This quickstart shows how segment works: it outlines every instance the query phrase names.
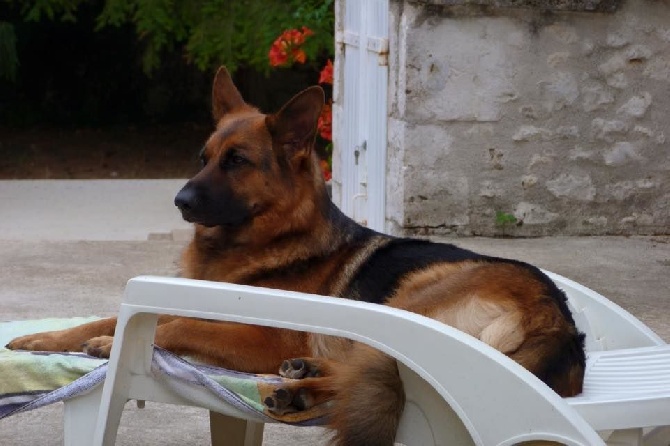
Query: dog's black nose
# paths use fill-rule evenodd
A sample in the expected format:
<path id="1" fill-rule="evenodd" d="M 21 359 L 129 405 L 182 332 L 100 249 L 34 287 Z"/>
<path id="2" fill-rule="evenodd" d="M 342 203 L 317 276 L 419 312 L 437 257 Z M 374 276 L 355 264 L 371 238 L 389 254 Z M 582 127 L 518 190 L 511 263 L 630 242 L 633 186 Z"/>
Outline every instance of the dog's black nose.
<path id="1" fill-rule="evenodd" d="M 190 187 L 187 185 L 179 191 L 174 200 L 175 205 L 182 211 L 187 211 L 191 210 L 195 207 L 196 203 L 196 194 L 194 188 Z"/>

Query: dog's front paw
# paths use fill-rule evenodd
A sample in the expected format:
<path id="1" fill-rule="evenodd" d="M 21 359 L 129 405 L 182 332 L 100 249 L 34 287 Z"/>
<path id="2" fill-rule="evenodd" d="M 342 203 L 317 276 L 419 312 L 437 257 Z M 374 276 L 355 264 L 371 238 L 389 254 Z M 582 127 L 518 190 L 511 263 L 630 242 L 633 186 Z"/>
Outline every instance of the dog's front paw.
<path id="1" fill-rule="evenodd" d="M 8 343 L 5 347 L 11 350 L 47 351 L 58 352 L 63 352 L 78 351 L 79 347 L 70 343 L 69 340 L 59 335 L 59 332 L 43 332 L 34 334 L 22 336 L 14 339 Z"/>
<path id="2" fill-rule="evenodd" d="M 83 352 L 91 356 L 102 358 L 109 358 L 111 350 L 113 340 L 113 336 L 99 336 L 88 340 L 81 346 Z"/>

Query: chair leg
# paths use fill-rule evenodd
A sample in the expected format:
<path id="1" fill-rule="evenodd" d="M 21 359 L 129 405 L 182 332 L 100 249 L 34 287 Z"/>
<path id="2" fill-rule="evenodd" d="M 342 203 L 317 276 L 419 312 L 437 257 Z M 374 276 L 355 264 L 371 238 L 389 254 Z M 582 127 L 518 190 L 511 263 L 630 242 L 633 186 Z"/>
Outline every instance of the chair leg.
<path id="1" fill-rule="evenodd" d="M 662 427 L 653 428 L 644 434 L 643 439 L 643 446 L 668 446 L 670 443 L 670 426 L 664 426 Z"/>
<path id="2" fill-rule="evenodd" d="M 263 441 L 263 433 L 264 423 L 259 423 L 231 417 L 216 412 L 210 411 L 210 420 L 211 440 L 212 446 L 261 446 Z"/>
<path id="3" fill-rule="evenodd" d="M 92 443 L 96 425 L 102 392 L 102 384 L 87 394 L 64 401 L 64 446 L 90 446 Z"/>
<path id="4" fill-rule="evenodd" d="M 129 316 L 120 311 L 109 364 L 101 398 L 100 409 L 92 446 L 113 446 L 116 441 L 117 432 L 124 407 L 130 397 L 131 387 L 137 383 L 138 377 L 147 375 L 150 367 L 153 348 L 152 344 L 158 316 L 154 314 L 137 314 Z"/>
<path id="5" fill-rule="evenodd" d="M 101 423 L 96 423 L 96 432 L 90 445 L 97 446 L 113 446 L 116 442 L 116 438 L 122 415 L 127 400 L 123 396 L 114 395 L 105 408 L 106 410 L 106 416 Z"/>

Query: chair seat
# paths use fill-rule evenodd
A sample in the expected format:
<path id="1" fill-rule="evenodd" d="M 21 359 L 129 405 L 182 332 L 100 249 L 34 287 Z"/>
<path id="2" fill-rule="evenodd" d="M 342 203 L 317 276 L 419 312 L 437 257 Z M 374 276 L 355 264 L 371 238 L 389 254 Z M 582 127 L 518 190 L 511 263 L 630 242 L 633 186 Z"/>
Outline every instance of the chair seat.
<path id="1" fill-rule="evenodd" d="M 583 393 L 577 397 L 569 398 L 568 402 L 597 430 L 623 429 L 636 427 L 670 425 L 670 345 L 596 352 L 590 352 L 587 361 Z"/>

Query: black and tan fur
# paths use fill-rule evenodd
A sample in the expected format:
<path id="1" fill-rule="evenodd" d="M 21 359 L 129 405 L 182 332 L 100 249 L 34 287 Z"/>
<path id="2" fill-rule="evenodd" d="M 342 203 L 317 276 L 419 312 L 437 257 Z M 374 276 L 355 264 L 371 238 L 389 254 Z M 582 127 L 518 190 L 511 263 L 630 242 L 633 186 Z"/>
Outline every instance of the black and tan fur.
<path id="1" fill-rule="evenodd" d="M 224 67 L 216 75 L 213 91 L 213 108 L 217 126 L 201 152 L 202 170 L 184 186 L 175 200 L 185 219 L 195 224 L 196 234 L 182 256 L 183 277 L 238 283 L 342 297 L 383 304 L 419 313 L 456 327 L 498 349 L 531 371 L 559 394 L 567 397 L 581 392 L 585 361 L 582 336 L 577 332 L 563 294 L 539 269 L 521 262 L 485 256 L 447 244 L 387 236 L 362 227 L 343 215 L 330 201 L 313 148 L 318 117 L 323 104 L 323 92 L 317 87 L 309 88 L 292 99 L 277 114 L 265 115 L 244 102 Z M 391 446 L 405 398 L 394 360 L 366 346 L 340 339 L 264 327 L 165 317 L 159 321 L 155 344 L 181 354 L 189 354 L 209 363 L 248 372 L 275 373 L 281 364 L 281 374 L 302 379 L 265 402 L 277 412 L 299 410 L 326 400 L 334 401 L 329 423 L 336 431 L 334 443 L 340 446 Z M 116 320 L 108 319 L 65 331 L 35 334 L 13 340 L 8 347 L 38 350 L 80 350 L 99 356 L 108 356 Z M 445 368 L 455 358 L 445 358 Z"/>

